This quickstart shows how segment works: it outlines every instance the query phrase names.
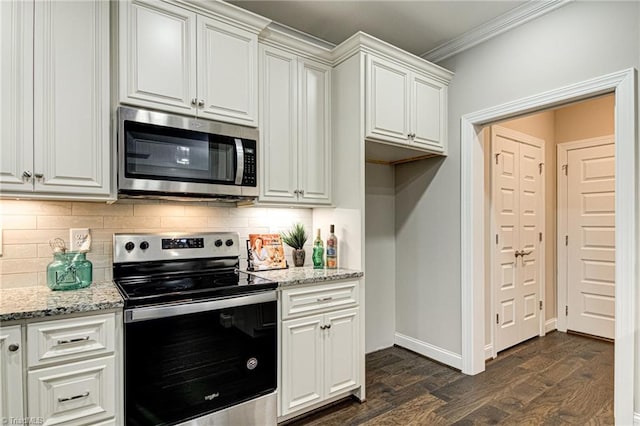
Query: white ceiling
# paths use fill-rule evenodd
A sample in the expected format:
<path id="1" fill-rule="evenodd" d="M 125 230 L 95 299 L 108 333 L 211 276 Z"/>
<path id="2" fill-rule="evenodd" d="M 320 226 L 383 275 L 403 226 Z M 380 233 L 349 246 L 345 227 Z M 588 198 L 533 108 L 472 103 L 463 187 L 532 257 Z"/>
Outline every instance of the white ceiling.
<path id="1" fill-rule="evenodd" d="M 314 0 L 256 1 L 252 0 L 228 0 L 228 2 L 266 17 L 272 20 L 330 42 L 337 45 L 359 30 L 365 32 L 419 56 L 527 2 L 522 0 L 478 1 L 458 1 L 450 0 L 428 1 L 352 1 Z"/>

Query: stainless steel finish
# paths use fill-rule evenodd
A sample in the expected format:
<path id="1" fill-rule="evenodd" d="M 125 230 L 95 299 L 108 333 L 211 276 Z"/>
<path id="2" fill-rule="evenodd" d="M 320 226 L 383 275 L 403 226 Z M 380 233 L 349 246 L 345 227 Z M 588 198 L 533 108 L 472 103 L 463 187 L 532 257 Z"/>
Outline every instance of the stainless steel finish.
<path id="1" fill-rule="evenodd" d="M 200 101 L 199 99 L 198 106 L 202 108 L 203 107 L 205 106 L 205 101 L 201 99 Z"/>
<path id="2" fill-rule="evenodd" d="M 58 402 L 60 402 L 60 403 L 74 400 L 87 397 L 91 394 L 89 393 L 91 392 L 87 391 L 82 394 L 77 395 L 70 397 L 58 398 Z"/>
<path id="3" fill-rule="evenodd" d="M 277 399 L 276 392 L 273 393 L 238 404 L 223 410 L 218 411 L 204 416 L 181 423 L 176 426 L 231 426 L 246 425 L 277 426 Z"/>
<path id="4" fill-rule="evenodd" d="M 113 234 L 113 262 L 116 264 L 120 263 L 150 261 L 169 260 L 185 258 L 238 257 L 240 253 L 239 233 L 229 232 L 176 233 L 145 233 Z M 180 249 L 162 249 L 162 239 L 169 238 L 204 238 L 204 248 Z M 214 245 L 217 239 L 234 241 L 230 247 L 224 244 L 219 247 Z M 130 241 L 135 245 L 133 250 L 127 251 L 124 245 Z M 149 246 L 146 250 L 140 249 L 140 245 L 144 241 L 148 242 Z M 235 260 L 231 260 L 232 264 L 235 264 Z"/>
<path id="5" fill-rule="evenodd" d="M 32 173 L 29 171 L 24 171 L 22 175 L 22 177 L 28 181 L 28 180 L 32 178 Z"/>
<path id="6" fill-rule="evenodd" d="M 80 342 L 84 341 L 88 341 L 90 338 L 91 337 L 87 336 L 86 337 L 70 339 L 68 340 L 58 340 L 57 343 L 58 345 L 62 345 Z"/>
<path id="7" fill-rule="evenodd" d="M 129 309 L 125 310 L 125 317 L 124 322 L 127 323 L 163 318 L 222 309 L 239 306 L 275 301 L 277 297 L 275 289 L 263 292 L 242 296 L 201 302 L 187 303 L 181 303 L 173 305 L 161 305 Z"/>
<path id="8" fill-rule="evenodd" d="M 11 344 L 8 346 L 8 350 L 11 352 L 15 352 L 19 350 L 19 344 Z"/>
<path id="9" fill-rule="evenodd" d="M 241 139 L 235 138 L 235 142 L 237 155 L 237 167 L 235 181 L 235 185 L 242 185 L 242 180 L 244 173 L 244 151 Z"/>
<path id="10" fill-rule="evenodd" d="M 257 198 L 259 191 L 258 187 L 167 181 L 137 178 L 129 178 L 125 176 L 124 121 L 133 121 L 162 126 L 196 131 L 258 141 L 258 129 L 207 120 L 199 119 L 122 106 L 118 110 L 118 130 L 119 134 L 118 143 L 118 190 L 148 192 L 152 192 L 146 195 L 134 194 L 136 195 L 118 194 L 122 197 L 141 198 L 193 199 L 194 194 L 203 199 L 212 199 L 220 201 L 245 201 Z"/>

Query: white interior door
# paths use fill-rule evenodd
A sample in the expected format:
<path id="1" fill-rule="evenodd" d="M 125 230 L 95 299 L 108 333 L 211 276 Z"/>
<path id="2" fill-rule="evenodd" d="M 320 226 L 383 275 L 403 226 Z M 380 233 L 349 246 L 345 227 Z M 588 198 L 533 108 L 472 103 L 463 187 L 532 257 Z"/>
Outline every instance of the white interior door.
<path id="1" fill-rule="evenodd" d="M 544 156 L 544 141 L 515 131 L 497 126 L 492 126 L 491 131 L 493 162 L 492 171 L 492 200 L 496 239 L 492 263 L 492 275 L 496 324 L 495 335 L 495 352 L 500 351 L 535 336 L 540 333 L 541 294 L 543 271 L 543 255 L 540 233 L 543 228 L 544 212 L 544 200 L 542 172 L 542 164 Z"/>
<path id="2" fill-rule="evenodd" d="M 615 163 L 614 143 L 604 145 L 584 147 L 567 151 L 566 199 L 567 261 L 566 270 L 567 284 L 567 329 L 611 339 L 614 339 L 615 309 Z"/>

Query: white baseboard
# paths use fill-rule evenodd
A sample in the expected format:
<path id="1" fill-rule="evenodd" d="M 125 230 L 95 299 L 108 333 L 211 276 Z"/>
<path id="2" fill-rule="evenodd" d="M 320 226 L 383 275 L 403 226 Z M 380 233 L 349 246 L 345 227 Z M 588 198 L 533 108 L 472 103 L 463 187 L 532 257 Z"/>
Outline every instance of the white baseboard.
<path id="1" fill-rule="evenodd" d="M 487 344 L 485 347 L 485 360 L 492 359 L 493 357 L 493 345 L 491 344 Z"/>
<path id="2" fill-rule="evenodd" d="M 548 320 L 545 322 L 545 333 L 549 333 L 549 332 L 557 329 L 557 318 L 553 318 Z"/>
<path id="3" fill-rule="evenodd" d="M 462 362 L 461 355 L 416 339 L 399 333 L 395 333 L 395 344 L 447 365 L 460 370 L 462 369 Z"/>
<path id="4" fill-rule="evenodd" d="M 636 412 L 634 412 L 633 418 L 634 426 L 640 426 L 640 413 Z"/>

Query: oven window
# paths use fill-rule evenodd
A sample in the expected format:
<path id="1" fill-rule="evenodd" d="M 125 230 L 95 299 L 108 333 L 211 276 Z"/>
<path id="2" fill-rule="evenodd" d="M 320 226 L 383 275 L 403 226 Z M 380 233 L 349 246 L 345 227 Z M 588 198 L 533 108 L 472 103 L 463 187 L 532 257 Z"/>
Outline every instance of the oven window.
<path id="1" fill-rule="evenodd" d="M 125 389 L 127 425 L 168 425 L 206 414 L 276 390 L 276 302 L 264 303 L 207 312 L 125 324 Z"/>
<path id="2" fill-rule="evenodd" d="M 219 184 L 231 184 L 235 181 L 236 169 L 235 139 L 226 136 L 212 135 L 206 133 L 126 121 L 125 126 L 125 177 L 164 180 Z"/>

